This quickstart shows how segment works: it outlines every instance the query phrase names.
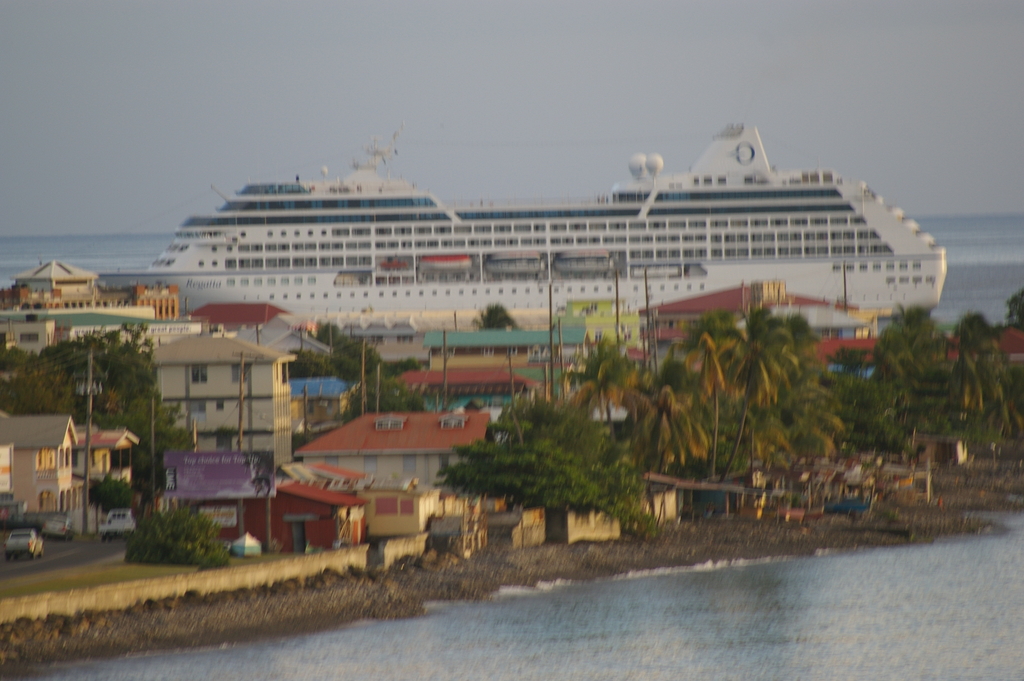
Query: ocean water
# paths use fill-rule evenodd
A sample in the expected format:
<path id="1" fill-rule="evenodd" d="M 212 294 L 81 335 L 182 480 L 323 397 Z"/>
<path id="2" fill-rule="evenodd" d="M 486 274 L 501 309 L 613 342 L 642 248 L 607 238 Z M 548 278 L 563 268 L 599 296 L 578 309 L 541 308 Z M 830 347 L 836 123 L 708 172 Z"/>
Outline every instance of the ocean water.
<path id="1" fill-rule="evenodd" d="M 931 233 L 947 249 L 948 275 L 940 304 L 933 313 L 937 321 L 953 323 L 967 311 L 981 311 L 992 324 L 1005 320 L 1005 300 L 1024 286 L 1024 214 L 990 216 L 921 217 L 918 221 L 924 230 Z M 39 237 L 0 237 L 0 286 L 9 286 L 13 276 L 40 263 L 56 259 L 94 271 L 111 271 L 147 267 L 171 241 L 172 233 L 135 235 L 55 236 Z"/>
<path id="2" fill-rule="evenodd" d="M 489 602 L 437 605 L 424 617 L 402 621 L 367 622 L 320 634 L 207 650 L 181 652 L 49 668 L 40 678 L 60 679 L 165 681 L 204 678 L 232 681 L 315 679 L 395 681 L 421 679 L 536 681 L 556 679 L 677 681 L 681 679 L 842 681 L 970 680 L 1017 681 L 1024 679 L 1024 515 L 1006 516 L 1007 532 L 946 539 L 929 544 L 831 554 L 805 558 L 747 562 L 654 572 L 587 583 L 571 583 L 505 591 Z"/>

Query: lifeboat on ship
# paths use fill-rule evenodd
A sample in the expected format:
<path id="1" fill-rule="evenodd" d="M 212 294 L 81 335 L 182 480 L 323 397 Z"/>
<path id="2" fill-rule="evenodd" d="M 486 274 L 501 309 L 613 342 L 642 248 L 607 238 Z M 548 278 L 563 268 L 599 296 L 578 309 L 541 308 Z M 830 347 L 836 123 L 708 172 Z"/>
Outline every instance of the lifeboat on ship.
<path id="1" fill-rule="evenodd" d="M 554 265 L 557 270 L 564 273 L 601 273 L 611 271 L 615 266 L 612 258 L 607 250 L 580 250 L 560 253 L 555 257 Z"/>
<path id="2" fill-rule="evenodd" d="M 378 269 L 390 272 L 401 272 L 409 270 L 411 266 L 409 261 L 396 258 L 389 258 L 378 263 Z"/>
<path id="3" fill-rule="evenodd" d="M 492 254 L 488 257 L 485 263 L 485 267 L 488 271 L 498 273 L 535 273 L 543 270 L 543 264 L 541 253 L 536 251 L 524 251 Z"/>
<path id="4" fill-rule="evenodd" d="M 420 258 L 420 270 L 426 272 L 444 272 L 463 271 L 469 269 L 473 263 L 470 255 L 440 255 L 424 256 Z"/>

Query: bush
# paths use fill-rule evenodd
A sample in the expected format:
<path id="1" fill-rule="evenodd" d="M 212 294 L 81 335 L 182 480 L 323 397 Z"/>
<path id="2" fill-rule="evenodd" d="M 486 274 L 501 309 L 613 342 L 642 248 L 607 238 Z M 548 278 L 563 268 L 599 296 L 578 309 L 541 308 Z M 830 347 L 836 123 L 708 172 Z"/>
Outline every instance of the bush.
<path id="1" fill-rule="evenodd" d="M 219 526 L 203 514 L 193 514 L 189 509 L 180 509 L 169 513 L 158 513 L 139 522 L 136 531 L 127 538 L 125 562 L 140 563 L 186 565 L 197 565 L 204 568 L 228 565 L 229 554 L 219 537 Z"/>

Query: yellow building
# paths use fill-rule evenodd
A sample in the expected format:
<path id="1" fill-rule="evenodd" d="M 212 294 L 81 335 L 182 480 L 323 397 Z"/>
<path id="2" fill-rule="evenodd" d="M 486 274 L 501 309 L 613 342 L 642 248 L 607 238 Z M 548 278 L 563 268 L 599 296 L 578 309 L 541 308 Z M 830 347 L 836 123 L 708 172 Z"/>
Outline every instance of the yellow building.
<path id="1" fill-rule="evenodd" d="M 232 338 L 213 336 L 182 339 L 155 349 L 154 358 L 157 365 L 159 386 L 164 403 L 181 405 L 181 425 L 197 434 L 199 450 L 234 450 L 273 451 L 275 464 L 291 462 L 291 422 L 288 365 L 296 356 Z M 238 443 L 239 411 L 245 442 Z M 244 364 L 244 385 L 240 391 L 239 382 Z"/>

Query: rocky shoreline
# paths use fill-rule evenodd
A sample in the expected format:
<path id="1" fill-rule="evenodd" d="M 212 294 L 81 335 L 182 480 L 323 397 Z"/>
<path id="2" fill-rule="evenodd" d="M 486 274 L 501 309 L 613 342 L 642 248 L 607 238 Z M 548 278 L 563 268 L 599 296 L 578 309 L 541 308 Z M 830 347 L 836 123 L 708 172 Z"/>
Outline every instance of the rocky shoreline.
<path id="1" fill-rule="evenodd" d="M 1021 510 L 1024 499 L 1024 469 L 1017 463 L 937 471 L 934 487 L 937 503 L 908 506 L 878 505 L 869 517 L 859 520 L 834 515 L 804 524 L 736 518 L 684 521 L 651 540 L 626 539 L 600 544 L 548 545 L 520 550 L 493 544 L 466 561 L 435 553 L 379 571 L 326 572 L 301 584 L 297 579 L 263 588 L 203 596 L 190 596 L 140 604 L 126 611 L 95 612 L 0 625 L 0 678 L 27 675 L 50 663 L 253 641 L 328 630 L 363 619 L 392 619 L 421 615 L 428 601 L 488 599 L 502 586 L 533 586 L 543 581 L 599 579 L 632 571 L 745 559 L 812 555 L 821 550 L 847 550 L 928 541 L 935 537 L 987 531 L 992 523 L 967 511 L 1003 512 Z"/>

